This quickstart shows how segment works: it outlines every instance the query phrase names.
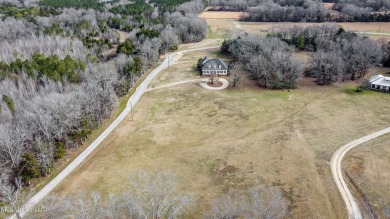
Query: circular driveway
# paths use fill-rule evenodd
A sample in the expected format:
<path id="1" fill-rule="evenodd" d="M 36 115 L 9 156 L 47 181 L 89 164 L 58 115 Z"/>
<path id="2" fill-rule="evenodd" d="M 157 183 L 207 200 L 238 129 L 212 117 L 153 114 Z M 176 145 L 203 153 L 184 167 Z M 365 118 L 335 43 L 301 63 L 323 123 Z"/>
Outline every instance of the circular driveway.
<path id="1" fill-rule="evenodd" d="M 202 82 L 200 84 L 203 88 L 213 90 L 221 90 L 226 89 L 229 85 L 229 81 L 223 78 L 219 78 L 219 81 L 222 82 L 222 86 L 218 87 L 213 87 L 209 85 L 208 84 L 209 79 L 207 78 L 205 78 L 201 80 Z"/>

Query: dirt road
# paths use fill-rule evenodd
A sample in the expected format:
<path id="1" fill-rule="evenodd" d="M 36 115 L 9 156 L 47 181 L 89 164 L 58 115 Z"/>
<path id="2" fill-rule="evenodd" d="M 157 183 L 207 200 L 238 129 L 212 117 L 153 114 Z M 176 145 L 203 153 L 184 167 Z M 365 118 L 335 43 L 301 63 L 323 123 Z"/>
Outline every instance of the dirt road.
<path id="1" fill-rule="evenodd" d="M 331 159 L 331 169 L 334 180 L 339 190 L 346 205 L 348 212 L 349 218 L 354 219 L 361 219 L 362 215 L 358 204 L 354 198 L 345 181 L 342 172 L 341 167 L 341 163 L 343 158 L 347 152 L 363 143 L 383 135 L 389 133 L 390 133 L 390 127 L 374 133 L 363 137 L 348 143 L 337 150 L 333 155 Z"/>

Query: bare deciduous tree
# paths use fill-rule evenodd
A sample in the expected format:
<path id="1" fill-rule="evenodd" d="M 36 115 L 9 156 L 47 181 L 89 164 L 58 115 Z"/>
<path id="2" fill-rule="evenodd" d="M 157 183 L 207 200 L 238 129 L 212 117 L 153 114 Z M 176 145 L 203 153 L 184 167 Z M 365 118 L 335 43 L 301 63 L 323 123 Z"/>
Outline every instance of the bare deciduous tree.
<path id="1" fill-rule="evenodd" d="M 12 184 L 7 180 L 9 179 L 2 179 L 4 178 L 0 179 L 0 200 L 3 202 L 7 203 L 11 206 L 12 210 L 12 214 L 13 212 L 17 218 L 20 219 L 20 211 L 19 207 L 21 203 L 21 192 L 22 186 L 21 179 L 19 178 L 15 179 L 14 184 Z"/>
<path id="2" fill-rule="evenodd" d="M 282 218 L 288 215 L 288 203 L 281 190 L 275 187 L 258 190 L 253 188 L 249 189 L 249 193 L 247 209 L 250 218 L 254 218 L 273 219 Z"/>
<path id="3" fill-rule="evenodd" d="M 86 193 L 81 193 L 80 195 L 66 198 L 65 201 L 67 211 L 67 215 L 68 215 L 73 218 L 88 219 L 102 218 L 103 216 L 101 194 L 97 192 L 92 192 L 88 194 Z"/>
<path id="4" fill-rule="evenodd" d="M 239 82 L 242 76 L 241 77 L 242 66 L 239 64 L 234 64 L 230 69 L 230 71 L 232 75 L 233 79 L 232 77 L 232 86 L 235 87 Z"/>
<path id="5" fill-rule="evenodd" d="M 272 219 L 283 218 L 288 215 L 288 203 L 279 188 L 272 187 L 270 188 L 257 189 L 253 188 L 249 189 L 247 192 L 243 193 L 236 190 L 223 195 L 219 198 L 212 201 L 211 204 L 211 211 L 204 215 L 205 218 L 225 219 L 244 218 L 255 218 Z"/>
<path id="6" fill-rule="evenodd" d="M 219 198 L 211 202 L 211 210 L 209 213 L 205 214 L 204 218 L 225 219 L 230 219 L 239 218 L 243 216 L 243 212 L 245 211 L 246 201 L 247 201 L 243 195 L 240 192 L 236 191 L 230 191 L 229 193 L 225 194 L 224 194 Z"/>
<path id="7" fill-rule="evenodd" d="M 176 193 L 177 182 L 176 177 L 174 174 L 166 172 L 158 172 L 151 174 L 145 172 L 141 172 L 133 175 L 130 179 L 131 189 L 128 193 L 125 194 L 126 205 L 131 211 L 135 210 L 140 217 L 153 219 L 162 218 L 175 218 L 185 212 L 192 203 L 192 199 L 190 196 L 180 195 Z"/>
<path id="8" fill-rule="evenodd" d="M 335 51 L 325 52 L 321 50 L 315 53 L 311 61 L 312 72 L 314 77 L 316 77 L 318 85 L 324 85 L 331 84 L 335 82 L 341 78 L 344 70 L 344 63 L 342 59 L 341 60 L 341 55 L 340 51 Z"/>
<path id="9" fill-rule="evenodd" d="M 386 219 L 390 219 L 390 206 L 385 206 L 384 211 L 384 215 Z"/>
<path id="10" fill-rule="evenodd" d="M 81 218 L 85 219 L 100 218 L 143 218 L 147 219 L 170 218 L 178 218 L 188 211 L 193 204 L 193 200 L 191 196 L 178 193 L 176 187 L 178 182 L 174 174 L 167 172 L 155 172 L 153 173 L 141 172 L 133 175 L 130 179 L 130 183 L 131 187 L 126 191 L 119 195 L 110 194 L 104 201 L 101 194 L 97 192 L 83 193 L 72 196 L 65 197 L 53 195 L 44 200 L 42 204 L 45 208 L 45 211 L 32 213 L 32 218 L 49 218 L 53 215 L 57 218 Z"/>

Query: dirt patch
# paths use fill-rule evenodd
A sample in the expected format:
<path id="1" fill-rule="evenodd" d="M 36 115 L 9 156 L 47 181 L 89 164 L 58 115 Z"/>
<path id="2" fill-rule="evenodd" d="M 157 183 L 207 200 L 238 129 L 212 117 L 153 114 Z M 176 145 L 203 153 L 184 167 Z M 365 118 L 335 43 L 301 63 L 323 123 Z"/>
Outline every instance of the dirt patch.
<path id="1" fill-rule="evenodd" d="M 118 33 L 120 37 L 120 41 L 121 43 L 125 41 L 127 38 L 128 33 L 123 31 L 117 30 L 116 30 Z"/>
<path id="2" fill-rule="evenodd" d="M 323 3 L 323 5 L 326 9 L 330 10 L 328 9 L 332 9 L 335 4 L 336 3 Z"/>
<path id="3" fill-rule="evenodd" d="M 201 18 L 208 19 L 228 19 L 239 20 L 240 16 L 241 15 L 244 13 L 240 12 L 233 12 L 215 11 L 206 11 L 199 15 Z"/>
<path id="4" fill-rule="evenodd" d="M 221 45 L 223 41 L 223 39 L 206 39 L 199 42 L 194 43 L 180 44 L 179 46 L 179 50 L 183 50 L 190 49 L 199 48 L 215 46 Z"/>

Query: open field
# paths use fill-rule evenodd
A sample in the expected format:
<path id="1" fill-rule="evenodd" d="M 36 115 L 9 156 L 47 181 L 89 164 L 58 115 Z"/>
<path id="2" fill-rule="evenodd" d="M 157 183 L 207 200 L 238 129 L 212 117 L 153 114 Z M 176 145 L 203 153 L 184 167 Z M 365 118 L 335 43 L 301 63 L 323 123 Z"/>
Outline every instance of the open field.
<path id="1" fill-rule="evenodd" d="M 223 39 L 206 39 L 199 42 L 193 43 L 180 44 L 178 48 L 180 50 L 194 49 L 198 48 L 209 47 L 221 45 L 223 41 Z"/>
<path id="2" fill-rule="evenodd" d="M 180 177 L 179 190 L 193 194 L 197 201 L 194 210 L 188 214 L 187 218 L 201 218 L 203 212 L 208 209 L 208 204 L 211 199 L 230 189 L 244 189 L 255 186 L 279 186 L 290 202 L 291 218 L 346 218 L 347 214 L 343 202 L 333 181 L 329 166 L 330 158 L 335 150 L 349 141 L 387 127 L 390 121 L 388 104 L 390 100 L 390 95 L 384 93 L 368 91 L 361 93 L 354 92 L 356 84 L 352 82 L 321 87 L 314 84 L 312 79 L 306 78 L 299 81 L 299 89 L 290 92 L 266 90 L 257 87 L 253 81 L 243 78 L 238 88 L 221 91 L 213 91 L 202 89 L 197 83 L 189 83 L 147 92 L 133 111 L 134 121 L 128 116 L 93 153 L 93 154 L 56 189 L 56 193 L 67 194 L 96 190 L 106 194 L 123 192 L 129 185 L 128 178 L 132 173 L 140 171 L 167 170 L 175 172 Z M 388 137 L 380 151 L 372 152 L 374 158 L 364 157 L 366 150 L 360 153 L 353 151 L 345 160 L 344 166 L 355 181 L 360 183 L 366 179 L 375 176 L 377 180 L 385 179 L 377 173 L 389 167 L 385 146 L 389 144 Z M 181 81 L 201 78 L 196 70 L 197 60 L 205 56 L 216 57 L 228 60 L 217 49 L 184 54 L 177 63 L 158 75 L 151 84 L 150 88 Z M 231 13 L 223 18 L 208 18 L 211 34 L 208 39 L 198 43 L 180 45 L 178 49 L 185 49 L 215 45 L 219 45 L 224 37 L 232 36 L 241 30 L 261 31 L 254 26 L 265 27 L 258 23 L 237 22 Z M 361 188 L 370 199 L 384 200 L 389 194 L 380 192 L 389 186 L 386 180 L 375 184 L 365 184 Z M 360 157 L 365 162 L 363 172 L 354 173 L 355 157 Z M 297 53 L 298 57 L 307 61 L 309 55 L 305 53 Z M 389 72 L 389 69 L 372 69 L 369 73 L 382 72 Z M 356 151 L 367 147 L 362 144 Z M 371 164 L 373 159 L 381 164 Z M 375 168 L 375 173 L 365 172 Z"/>
<path id="3" fill-rule="evenodd" d="M 201 17 L 205 19 L 230 19 L 237 20 L 239 19 L 242 12 L 233 12 L 215 11 L 205 11 L 201 13 L 200 16 Z"/>
<path id="4" fill-rule="evenodd" d="M 146 93 L 134 110 L 134 122 L 129 115 L 89 158 L 57 188 L 57 192 L 65 194 L 89 190 L 98 190 L 107 194 L 122 192 L 128 185 L 128 176 L 137 171 L 163 169 L 175 172 L 181 178 L 180 190 L 192 193 L 197 199 L 197 206 L 188 218 L 199 218 L 203 210 L 207 209 L 208 200 L 232 188 L 243 189 L 254 186 L 269 185 L 280 186 L 291 203 L 292 218 L 346 218 L 346 212 L 331 175 L 328 163 L 332 154 L 337 148 L 359 136 L 365 135 L 388 126 L 390 121 L 388 104 L 390 98 L 388 94 L 368 91 L 358 94 L 353 91 L 354 83 L 348 83 L 327 87 L 314 86 L 308 78 L 300 81 L 300 89 L 291 92 L 264 90 L 254 86 L 241 85 L 237 88 L 216 92 L 203 89 L 197 84 L 190 83 Z M 198 58 L 203 56 L 202 52 L 183 54 L 179 64 L 160 74 L 153 82 L 155 86 L 198 77 L 194 67 Z M 242 82 L 249 85 L 254 83 L 246 79 Z M 219 56 L 216 52 L 210 51 L 209 55 Z"/>
<path id="5" fill-rule="evenodd" d="M 336 3 L 323 3 L 323 6 L 327 9 L 332 9 L 335 4 Z"/>
<path id="6" fill-rule="evenodd" d="M 230 12 L 208 11 L 204 11 L 200 16 L 208 21 L 209 27 L 209 39 L 228 38 L 233 36 L 238 33 L 248 32 L 262 35 L 266 35 L 269 30 L 273 27 L 277 25 L 281 25 L 290 26 L 295 25 L 304 27 L 318 24 L 320 23 L 304 23 L 282 22 L 242 22 L 238 21 L 241 12 Z M 337 23 L 345 29 L 350 31 L 361 32 L 384 33 L 390 33 L 390 23 L 388 22 L 375 23 L 373 22 L 366 23 L 362 22 L 345 22 L 341 23 Z M 390 35 L 374 35 L 366 34 L 374 39 L 379 39 L 381 38 L 390 39 Z"/>
<path id="7" fill-rule="evenodd" d="M 346 22 L 342 22 L 340 23 L 336 23 L 341 26 L 345 29 L 350 31 L 363 32 L 375 32 L 390 33 L 390 23 L 370 23 L 372 22 L 367 23 L 359 22 L 352 23 Z M 304 23 L 282 22 L 284 23 L 278 22 L 240 22 L 241 25 L 244 30 L 250 32 L 260 31 L 261 32 L 265 32 L 272 28 L 274 26 L 278 25 L 291 26 L 295 25 L 304 27 L 318 24 L 320 23 Z"/>
<path id="8" fill-rule="evenodd" d="M 358 188 L 351 183 L 349 187 L 353 189 L 355 193 L 355 197 L 360 197 L 359 191 L 366 197 L 366 201 L 373 209 L 373 213 L 379 218 L 385 218 L 383 214 L 383 209 L 385 205 L 390 206 L 390 201 L 388 197 L 390 197 L 390 161 L 390 134 L 383 136 L 366 143 L 354 149 L 348 153 L 343 162 L 343 167 Z M 361 208 L 365 212 L 366 217 L 370 217 L 367 210 L 367 205 L 361 204 Z M 360 198 L 360 203 L 364 203 L 363 199 Z"/>

